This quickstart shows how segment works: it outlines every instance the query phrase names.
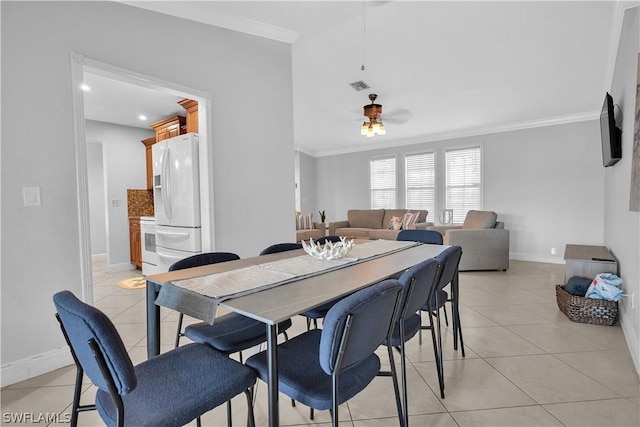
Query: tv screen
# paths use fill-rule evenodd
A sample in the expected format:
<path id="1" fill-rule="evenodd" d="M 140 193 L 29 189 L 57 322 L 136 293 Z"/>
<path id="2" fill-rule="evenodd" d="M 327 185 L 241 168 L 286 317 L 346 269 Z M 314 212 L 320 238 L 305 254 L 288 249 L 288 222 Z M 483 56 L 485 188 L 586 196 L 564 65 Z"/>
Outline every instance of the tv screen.
<path id="1" fill-rule="evenodd" d="M 604 102 L 602 107 L 600 119 L 603 165 L 606 167 L 611 166 L 618 162 L 621 158 L 621 131 L 615 126 L 614 107 L 613 100 L 610 94 L 606 93 Z"/>

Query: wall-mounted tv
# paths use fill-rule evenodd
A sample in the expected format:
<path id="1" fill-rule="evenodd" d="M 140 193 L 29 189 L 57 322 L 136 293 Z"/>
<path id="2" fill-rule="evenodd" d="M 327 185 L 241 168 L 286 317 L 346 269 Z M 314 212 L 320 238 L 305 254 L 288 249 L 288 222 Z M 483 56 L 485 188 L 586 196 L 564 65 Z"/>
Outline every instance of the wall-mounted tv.
<path id="1" fill-rule="evenodd" d="M 608 93 L 606 93 L 600 116 L 601 137 L 603 161 L 603 165 L 606 167 L 611 166 L 618 162 L 621 158 L 621 131 L 615 123 L 613 97 Z"/>

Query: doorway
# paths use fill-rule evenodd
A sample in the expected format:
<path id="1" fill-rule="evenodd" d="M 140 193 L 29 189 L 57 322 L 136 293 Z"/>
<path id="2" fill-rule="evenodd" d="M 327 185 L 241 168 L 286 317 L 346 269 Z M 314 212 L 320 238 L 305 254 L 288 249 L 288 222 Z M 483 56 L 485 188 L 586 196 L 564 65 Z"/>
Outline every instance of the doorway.
<path id="1" fill-rule="evenodd" d="M 86 130 L 84 105 L 85 99 L 81 87 L 85 73 L 95 74 L 126 83 L 137 85 L 164 93 L 196 100 L 198 104 L 198 122 L 200 141 L 199 148 L 202 232 L 202 251 L 214 250 L 213 190 L 211 165 L 212 155 L 210 132 L 211 126 L 211 95 L 207 92 L 181 86 L 177 84 L 90 59 L 76 53 L 71 54 L 73 107 L 77 174 L 77 182 L 81 278 L 83 291 L 82 299 L 92 305 L 94 300 L 93 287 L 91 221 L 91 201 L 89 195 L 89 178 L 88 167 L 89 157 Z M 106 249 L 108 255 L 109 249 L 108 243 Z M 108 204 L 105 196 L 104 201 Z"/>

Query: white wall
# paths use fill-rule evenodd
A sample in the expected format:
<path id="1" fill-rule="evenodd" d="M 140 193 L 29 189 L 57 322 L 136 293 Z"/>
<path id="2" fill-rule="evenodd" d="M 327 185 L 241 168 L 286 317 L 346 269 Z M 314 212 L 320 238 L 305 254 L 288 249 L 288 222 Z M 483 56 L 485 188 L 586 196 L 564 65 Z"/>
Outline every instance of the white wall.
<path id="1" fill-rule="evenodd" d="M 631 298 L 624 298 L 620 306 L 622 327 L 637 370 L 640 371 L 640 213 L 629 211 L 631 163 L 634 129 L 638 58 L 640 47 L 639 36 L 640 30 L 639 17 L 640 13 L 637 7 L 626 11 L 623 22 L 612 85 L 610 91 L 615 104 L 619 105 L 623 115 L 622 128 L 622 159 L 615 165 L 606 169 L 605 176 L 604 223 L 605 243 L 611 250 L 618 260 L 619 272 L 624 282 L 623 287 L 628 294 L 635 293 L 634 309 L 631 308 Z"/>
<path id="2" fill-rule="evenodd" d="M 108 245 L 107 270 L 112 271 L 127 269 L 131 266 L 130 261 L 129 230 L 127 202 L 127 189 L 146 189 L 146 164 L 145 147 L 140 141 L 156 135 L 152 129 L 144 129 L 118 125 L 96 121 L 86 120 L 86 136 L 88 140 L 95 140 L 102 141 L 104 150 L 104 163 L 106 168 L 107 214 Z M 118 200 L 119 206 L 111 206 L 114 200 Z M 95 212 L 91 209 L 91 221 Z"/>
<path id="3" fill-rule="evenodd" d="M 302 152 L 299 153 L 300 177 L 299 181 L 300 191 L 300 211 L 304 213 L 313 213 L 313 222 L 320 222 L 320 216 L 318 212 L 323 207 L 316 207 L 316 171 L 314 158 Z"/>
<path id="4" fill-rule="evenodd" d="M 511 258 L 537 261 L 562 262 L 565 243 L 603 244 L 603 211 L 599 208 L 603 202 L 603 169 L 601 165 L 600 134 L 598 121 L 583 122 L 498 133 L 342 155 L 317 158 L 317 206 L 327 210 L 329 221 L 344 220 L 348 209 L 369 208 L 369 159 L 376 156 L 394 154 L 398 156 L 398 169 L 403 170 L 404 154 L 436 149 L 436 156 L 442 156 L 446 147 L 482 145 L 483 151 L 484 209 L 495 211 L 510 231 Z M 550 255 L 552 246 L 557 248 L 557 256 Z M 403 188 L 402 172 L 398 183 Z"/>
<path id="5" fill-rule="evenodd" d="M 291 241 L 296 237 L 291 220 L 294 202 L 293 186 L 293 131 L 291 53 L 290 45 L 155 13 L 113 2 L 1 2 L 2 176 L 1 308 L 2 312 L 2 380 L 5 384 L 44 372 L 71 361 L 55 318 L 52 294 L 65 288 L 81 295 L 78 220 L 71 80 L 70 52 L 77 52 L 88 58 L 212 94 L 212 140 L 216 230 L 216 249 L 235 252 L 244 257 L 254 255 L 273 241 Z M 42 207 L 22 207 L 22 186 L 40 186 L 42 194 Z M 251 115 L 257 94 L 270 101 L 270 108 Z"/>
<path id="6" fill-rule="evenodd" d="M 103 146 L 101 142 L 92 142 L 87 142 L 87 167 L 90 219 L 91 253 L 93 257 L 107 257 L 107 239 L 106 210 L 105 197 L 106 199 L 103 160 Z"/>

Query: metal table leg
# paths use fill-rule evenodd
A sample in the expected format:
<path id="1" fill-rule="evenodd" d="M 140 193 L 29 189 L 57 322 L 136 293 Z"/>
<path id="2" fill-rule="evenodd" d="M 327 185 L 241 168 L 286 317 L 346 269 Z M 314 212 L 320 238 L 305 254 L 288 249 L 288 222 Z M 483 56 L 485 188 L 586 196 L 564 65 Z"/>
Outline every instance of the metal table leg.
<path id="1" fill-rule="evenodd" d="M 147 281 L 146 292 L 147 327 L 147 349 L 148 359 L 149 359 L 160 354 L 160 307 L 154 304 L 159 292 L 159 286 L 152 282 Z"/>
<path id="2" fill-rule="evenodd" d="M 277 352 L 277 324 L 268 324 L 267 327 L 268 377 L 268 393 L 269 415 L 269 427 L 275 427 L 279 426 L 279 405 L 278 396 L 279 392 L 278 387 L 278 375 Z"/>

